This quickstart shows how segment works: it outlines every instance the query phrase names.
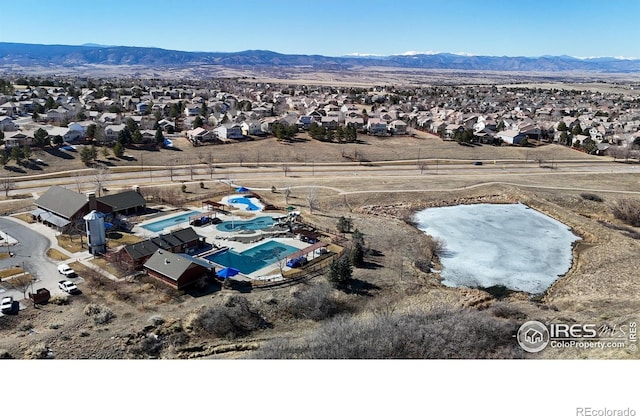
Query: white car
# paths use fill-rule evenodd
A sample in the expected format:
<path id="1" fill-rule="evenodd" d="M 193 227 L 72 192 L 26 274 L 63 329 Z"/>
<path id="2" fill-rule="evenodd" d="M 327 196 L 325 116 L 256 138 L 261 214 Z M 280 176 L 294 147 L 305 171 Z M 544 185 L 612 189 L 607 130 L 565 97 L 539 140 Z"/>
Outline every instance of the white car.
<path id="1" fill-rule="evenodd" d="M 76 276 L 76 272 L 68 265 L 66 264 L 62 264 L 58 266 L 58 272 L 63 275 L 68 277 L 72 277 Z"/>
<path id="2" fill-rule="evenodd" d="M 1 313 L 10 313 L 13 309 L 13 297 L 9 296 L 7 297 L 2 298 L 0 309 Z"/>
<path id="3" fill-rule="evenodd" d="M 67 280 L 62 280 L 58 282 L 58 284 L 59 288 L 63 291 L 70 294 L 75 294 L 79 292 L 77 286 L 73 283 Z"/>

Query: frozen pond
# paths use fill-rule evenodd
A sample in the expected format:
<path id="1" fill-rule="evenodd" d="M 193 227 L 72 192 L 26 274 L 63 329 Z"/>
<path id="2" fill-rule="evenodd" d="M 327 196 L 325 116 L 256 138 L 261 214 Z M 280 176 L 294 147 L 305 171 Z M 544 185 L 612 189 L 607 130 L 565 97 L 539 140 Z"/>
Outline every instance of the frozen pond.
<path id="1" fill-rule="evenodd" d="M 566 225 L 522 204 L 477 204 L 435 208 L 431 208 L 418 212 L 415 216 L 418 228 L 428 234 L 443 239 L 446 243 L 446 253 L 441 256 L 443 284 L 455 287 L 488 287 L 501 285 L 510 289 L 535 294 L 544 292 L 559 276 L 564 274 L 570 269 L 572 262 L 572 243 L 580 238 L 574 235 Z"/>

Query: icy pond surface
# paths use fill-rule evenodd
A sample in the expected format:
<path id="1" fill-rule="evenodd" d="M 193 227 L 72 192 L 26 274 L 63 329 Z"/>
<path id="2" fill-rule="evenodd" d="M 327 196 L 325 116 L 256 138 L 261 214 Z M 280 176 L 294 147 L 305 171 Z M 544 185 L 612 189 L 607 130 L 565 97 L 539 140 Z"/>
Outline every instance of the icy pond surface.
<path id="1" fill-rule="evenodd" d="M 441 256 L 443 284 L 455 287 L 480 287 L 485 288 L 501 284 L 509 289 L 536 294 L 544 292 L 559 276 L 564 274 L 570 269 L 572 262 L 572 243 L 580 238 L 574 235 L 566 225 L 522 204 L 479 204 L 424 209 L 415 215 L 418 228 L 428 234 L 443 239 L 446 243 L 446 253 Z"/>

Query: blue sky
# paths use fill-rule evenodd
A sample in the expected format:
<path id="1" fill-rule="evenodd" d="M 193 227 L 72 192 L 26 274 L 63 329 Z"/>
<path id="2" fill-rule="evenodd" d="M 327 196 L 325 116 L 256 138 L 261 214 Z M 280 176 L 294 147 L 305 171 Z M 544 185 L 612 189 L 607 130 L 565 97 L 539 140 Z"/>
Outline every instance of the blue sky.
<path id="1" fill-rule="evenodd" d="M 77 45 L 87 43 L 110 45 L 147 46 L 190 51 L 232 52 L 253 49 L 265 49 L 283 53 L 316 54 L 338 56 L 355 53 L 384 55 L 401 54 L 409 51 L 465 53 L 476 55 L 515 56 L 567 55 L 579 57 L 611 56 L 640 58 L 640 0 L 436 0 L 244 0 L 240 1 L 198 0 L 185 1 L 167 0 L 56 0 L 2 1 L 2 23 L 0 27 L 0 41 L 11 42 Z"/>

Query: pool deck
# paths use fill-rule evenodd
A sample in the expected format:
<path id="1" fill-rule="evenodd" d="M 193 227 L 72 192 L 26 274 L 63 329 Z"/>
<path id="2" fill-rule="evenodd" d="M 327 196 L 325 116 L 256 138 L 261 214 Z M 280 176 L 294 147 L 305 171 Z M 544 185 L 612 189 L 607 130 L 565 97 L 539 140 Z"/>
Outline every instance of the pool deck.
<path id="1" fill-rule="evenodd" d="M 309 244 L 289 235 L 288 230 L 284 228 L 270 227 L 269 229 L 252 231 L 251 230 L 243 231 L 244 230 L 230 232 L 218 230 L 215 223 L 204 226 L 191 226 L 197 234 L 205 238 L 207 243 L 213 244 L 214 249 L 228 248 L 240 253 L 273 239 L 284 244 L 301 249 L 308 248 Z M 286 213 L 271 212 L 267 214 L 261 211 L 251 211 L 252 217 L 247 217 L 247 211 L 241 210 L 242 216 L 230 214 L 203 211 L 199 208 L 189 206 L 182 212 L 168 214 L 166 218 L 178 216 L 188 211 L 199 211 L 203 214 L 218 218 L 223 221 L 244 221 L 262 216 L 276 217 L 287 217 Z M 246 275 L 240 274 L 233 278 L 239 280 L 281 280 L 280 267 L 275 263 Z M 143 225 L 164 219 L 166 216 L 155 216 L 154 218 L 142 222 L 132 228 L 135 234 L 146 238 L 150 238 L 176 230 L 189 227 L 188 221 L 167 227 L 157 233 L 141 227 Z M 285 265 L 282 270 L 290 270 Z"/>

